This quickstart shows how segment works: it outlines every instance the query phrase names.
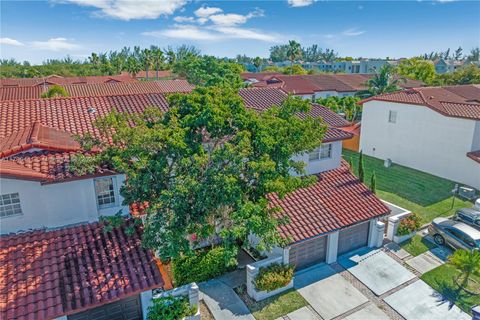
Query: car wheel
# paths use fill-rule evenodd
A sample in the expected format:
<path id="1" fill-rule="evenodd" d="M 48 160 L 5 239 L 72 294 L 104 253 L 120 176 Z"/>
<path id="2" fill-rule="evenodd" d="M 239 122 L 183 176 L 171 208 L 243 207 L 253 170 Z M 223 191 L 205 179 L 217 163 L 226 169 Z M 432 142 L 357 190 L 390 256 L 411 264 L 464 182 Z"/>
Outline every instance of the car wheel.
<path id="1" fill-rule="evenodd" d="M 445 240 L 444 237 L 438 234 L 437 233 L 434 237 L 434 242 L 438 245 L 443 245 L 445 244 Z"/>

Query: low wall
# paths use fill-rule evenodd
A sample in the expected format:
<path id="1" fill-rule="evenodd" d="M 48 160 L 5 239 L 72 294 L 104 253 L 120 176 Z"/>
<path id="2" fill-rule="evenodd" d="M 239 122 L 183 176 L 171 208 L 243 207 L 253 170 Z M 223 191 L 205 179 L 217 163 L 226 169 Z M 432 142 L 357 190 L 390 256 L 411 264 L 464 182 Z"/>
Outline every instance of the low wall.
<path id="1" fill-rule="evenodd" d="M 190 306 L 192 307 L 197 306 L 197 312 L 195 315 L 186 317 L 185 320 L 200 320 L 199 292 L 199 286 L 194 282 L 168 291 L 166 291 L 153 296 L 153 299 L 172 296 L 174 297 L 181 296 L 188 296 Z"/>
<path id="2" fill-rule="evenodd" d="M 271 291 L 257 291 L 253 282 L 262 267 L 266 267 L 274 263 L 283 264 L 283 256 L 277 256 L 270 258 L 266 259 L 247 265 L 246 268 L 247 276 L 246 274 L 247 293 L 256 301 L 264 300 L 265 299 L 278 294 L 292 288 L 293 286 L 293 278 L 287 286 Z"/>
<path id="3" fill-rule="evenodd" d="M 411 213 L 410 211 L 406 211 L 406 212 L 395 215 L 388 218 L 387 234 L 387 238 L 392 241 L 394 241 L 394 237 L 396 237 L 397 230 L 401 220 L 402 220 L 409 216 Z"/>

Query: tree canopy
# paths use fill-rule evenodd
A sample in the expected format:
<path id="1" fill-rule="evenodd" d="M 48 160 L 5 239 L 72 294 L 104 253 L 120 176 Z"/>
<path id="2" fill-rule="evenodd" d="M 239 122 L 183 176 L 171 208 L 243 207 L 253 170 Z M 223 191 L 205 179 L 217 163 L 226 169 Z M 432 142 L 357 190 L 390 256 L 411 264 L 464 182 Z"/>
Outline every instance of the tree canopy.
<path id="1" fill-rule="evenodd" d="M 418 58 L 413 58 L 407 59 L 401 61 L 397 68 L 397 73 L 405 77 L 413 79 L 420 80 L 427 84 L 432 82 L 435 78 L 436 74 L 434 65 L 432 61 L 430 61 Z"/>
<path id="2" fill-rule="evenodd" d="M 315 99 L 317 103 L 329 108 L 336 113 L 343 113 L 348 121 L 352 121 L 359 120 L 362 110 L 362 105 L 359 105 L 360 97 L 353 97 L 349 96 L 345 97 L 329 96 L 331 97 Z"/>
<path id="3" fill-rule="evenodd" d="M 192 84 L 205 86 L 228 85 L 234 88 L 239 88 L 244 84 L 239 74 L 244 70 L 241 65 L 231 62 L 218 59 L 212 56 L 191 56 L 193 57 L 188 57 L 174 64 L 172 71 L 176 74 L 187 79 Z"/>
<path id="4" fill-rule="evenodd" d="M 238 239 L 247 242 L 249 233 L 255 234 L 261 239 L 260 248 L 266 248 L 283 242 L 277 231 L 277 226 L 286 220 L 276 216 L 277 211 L 268 205 L 267 194 L 274 192 L 282 196 L 300 187 L 306 186 L 316 181 L 314 176 L 302 177 L 290 175 L 294 172 L 304 174 L 304 163 L 291 160 L 294 154 L 312 150 L 320 145 L 326 128 L 321 120 L 312 118 L 302 120 L 295 114 L 308 111 L 311 104 L 299 98 L 290 97 L 279 107 L 274 107 L 261 113 L 246 109 L 236 90 L 223 87 L 196 88 L 191 94 L 174 94 L 169 97 L 170 108 L 165 114 L 154 108 L 138 115 L 113 113 L 96 123 L 104 134 L 110 136 L 113 143 L 103 145 L 96 163 L 106 163 L 115 169 L 126 174 L 128 178 L 121 192 L 127 203 L 148 203 L 143 240 L 144 245 L 157 251 L 162 258 L 175 257 L 191 252 L 198 241 L 220 238 L 223 246 L 228 249 L 234 247 Z"/>
<path id="5" fill-rule="evenodd" d="M 398 85 L 401 81 L 405 81 L 405 79 L 396 77 L 396 72 L 395 68 L 389 65 L 384 65 L 374 76 L 367 81 L 368 89 L 356 92 L 357 97 L 365 98 L 381 94 L 397 91 L 401 89 Z"/>

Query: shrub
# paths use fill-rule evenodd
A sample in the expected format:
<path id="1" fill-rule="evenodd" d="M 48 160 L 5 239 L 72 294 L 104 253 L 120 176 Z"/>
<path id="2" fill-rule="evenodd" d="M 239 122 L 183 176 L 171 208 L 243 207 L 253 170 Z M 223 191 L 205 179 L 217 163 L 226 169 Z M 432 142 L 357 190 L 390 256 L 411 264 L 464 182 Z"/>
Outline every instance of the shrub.
<path id="1" fill-rule="evenodd" d="M 270 265 L 267 267 L 261 268 L 258 274 L 253 281 L 256 289 L 259 291 L 272 291 L 277 289 L 288 285 L 292 279 L 293 275 L 294 267 L 289 265 L 284 265 L 275 263 Z"/>
<path id="2" fill-rule="evenodd" d="M 400 236 L 407 235 L 413 232 L 418 230 L 421 226 L 421 223 L 420 218 L 417 214 L 413 213 L 412 214 L 405 218 L 406 219 L 401 220 L 399 226 L 397 230 L 397 235 Z"/>
<path id="3" fill-rule="evenodd" d="M 148 308 L 147 320 L 177 320 L 182 319 L 187 316 L 194 315 L 197 311 L 197 306 L 190 307 L 187 297 L 181 296 L 175 297 L 171 296 L 167 297 L 164 297 L 153 300 L 153 306 Z"/>
<path id="4" fill-rule="evenodd" d="M 222 247 L 217 247 L 210 250 L 199 251 L 192 255 L 185 256 L 172 260 L 173 277 L 176 285 L 178 286 L 194 282 L 202 282 L 221 275 L 228 271 L 233 270 L 236 266 L 236 252 L 228 252 Z"/>

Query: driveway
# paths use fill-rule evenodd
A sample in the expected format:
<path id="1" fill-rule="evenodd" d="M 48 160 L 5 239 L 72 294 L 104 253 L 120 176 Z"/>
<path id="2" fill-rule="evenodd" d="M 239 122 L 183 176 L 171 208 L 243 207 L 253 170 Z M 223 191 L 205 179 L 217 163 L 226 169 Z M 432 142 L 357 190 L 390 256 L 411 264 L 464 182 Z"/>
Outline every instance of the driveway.
<path id="1" fill-rule="evenodd" d="M 442 320 L 471 320 L 470 316 L 448 301 L 444 300 L 442 296 L 417 277 L 383 250 L 362 249 L 353 253 L 340 257 L 337 264 L 332 265 L 320 264 L 299 272 L 295 274 L 294 286 L 310 305 L 310 306 L 288 316 L 292 319 L 315 319 L 315 313 L 324 319 L 342 319 L 355 320 L 374 319 L 385 320 L 390 319 L 425 320 L 429 319 Z"/>

